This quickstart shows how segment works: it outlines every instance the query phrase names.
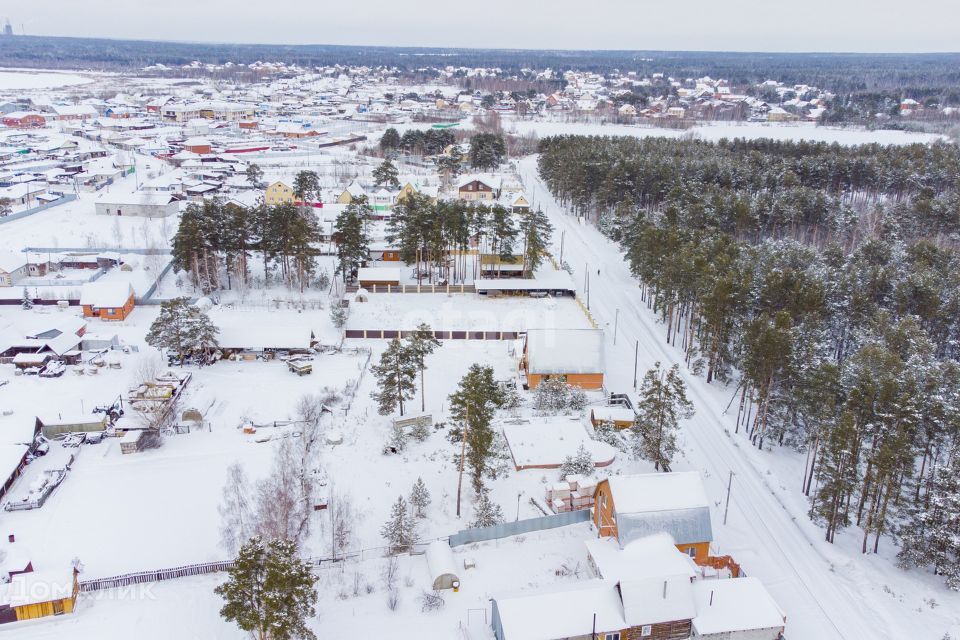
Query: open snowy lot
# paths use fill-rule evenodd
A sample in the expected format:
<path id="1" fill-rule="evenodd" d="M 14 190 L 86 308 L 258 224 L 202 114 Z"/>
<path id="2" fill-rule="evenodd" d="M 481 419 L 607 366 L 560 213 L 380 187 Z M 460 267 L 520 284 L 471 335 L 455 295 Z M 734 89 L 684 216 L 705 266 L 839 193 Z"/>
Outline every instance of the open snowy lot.
<path id="1" fill-rule="evenodd" d="M 11 90 L 48 89 L 87 84 L 93 82 L 92 78 L 83 75 L 32 70 L 0 70 L 0 91 Z"/>
<path id="2" fill-rule="evenodd" d="M 473 294 L 369 294 L 369 301 L 352 303 L 347 328 L 365 330 L 410 330 L 425 322 L 437 331 L 472 331 L 503 332 L 523 331 L 534 328 L 590 328 L 589 320 L 573 298 L 546 298 L 540 299 L 520 297 L 487 298 Z"/>

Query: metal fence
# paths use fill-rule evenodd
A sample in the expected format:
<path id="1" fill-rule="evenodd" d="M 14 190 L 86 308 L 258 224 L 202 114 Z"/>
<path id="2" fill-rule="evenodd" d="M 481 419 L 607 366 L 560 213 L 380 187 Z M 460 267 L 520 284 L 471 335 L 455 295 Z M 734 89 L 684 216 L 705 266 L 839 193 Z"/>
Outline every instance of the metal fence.
<path id="1" fill-rule="evenodd" d="M 535 518 L 504 523 L 488 527 L 461 530 L 448 538 L 451 547 L 489 540 L 498 539 L 516 535 L 555 528 L 589 521 L 592 513 L 588 508 Z"/>
<path id="2" fill-rule="evenodd" d="M 30 216 L 50 208 L 76 200 L 78 197 L 74 194 L 66 194 L 54 201 L 15 213 L 0 217 L 0 225 Z"/>

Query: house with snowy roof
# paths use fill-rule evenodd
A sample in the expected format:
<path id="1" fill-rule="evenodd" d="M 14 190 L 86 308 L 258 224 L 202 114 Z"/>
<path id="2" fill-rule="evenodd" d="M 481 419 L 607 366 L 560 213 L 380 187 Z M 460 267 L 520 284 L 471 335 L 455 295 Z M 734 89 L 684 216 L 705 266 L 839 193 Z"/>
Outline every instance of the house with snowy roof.
<path id="1" fill-rule="evenodd" d="M 10 251 L 0 250 L 0 287 L 10 287 L 16 284 L 22 279 L 27 276 L 28 270 L 28 260 L 26 255 L 22 253 Z"/>
<path id="2" fill-rule="evenodd" d="M 80 304 L 82 308 L 84 317 L 105 320 L 121 321 L 126 319 L 135 308 L 135 295 L 132 286 L 127 282 L 107 281 L 109 282 L 96 281 L 84 284 L 81 289 Z"/>
<path id="3" fill-rule="evenodd" d="M 602 331 L 595 329 L 531 329 L 526 332 L 520 366 L 523 372 L 524 386 L 529 389 L 535 389 L 542 381 L 555 377 L 564 377 L 568 384 L 579 386 L 584 389 L 602 389 L 605 369 L 604 360 L 603 337 Z"/>
<path id="4" fill-rule="evenodd" d="M 598 483 L 594 495 L 593 521 L 600 537 L 614 537 L 623 548 L 635 540 L 659 533 L 669 533 L 677 547 L 700 564 L 706 563 L 709 556 L 709 548 L 713 538 L 709 504 L 701 477 L 698 472 L 675 472 L 613 476 Z"/>

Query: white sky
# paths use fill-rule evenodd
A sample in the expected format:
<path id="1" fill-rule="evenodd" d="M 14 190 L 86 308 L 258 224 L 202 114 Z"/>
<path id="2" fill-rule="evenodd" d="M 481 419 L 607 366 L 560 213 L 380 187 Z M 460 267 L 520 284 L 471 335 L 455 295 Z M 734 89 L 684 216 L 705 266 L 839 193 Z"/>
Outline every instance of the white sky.
<path id="1" fill-rule="evenodd" d="M 611 49 L 763 51 L 860 51 L 867 52 L 960 51 L 960 0 L 634 0 L 249 0 L 35 0 L 4 4 L 0 17 L 8 16 L 18 34 L 47 35 L 241 43 L 382 45 L 501 48 Z"/>

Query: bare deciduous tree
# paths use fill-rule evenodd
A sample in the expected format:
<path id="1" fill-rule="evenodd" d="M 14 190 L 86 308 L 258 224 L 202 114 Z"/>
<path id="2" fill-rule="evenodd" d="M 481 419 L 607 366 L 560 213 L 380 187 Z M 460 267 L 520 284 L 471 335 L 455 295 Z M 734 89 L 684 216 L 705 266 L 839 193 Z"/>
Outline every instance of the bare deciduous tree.
<path id="1" fill-rule="evenodd" d="M 251 502 L 251 487 L 241 463 L 235 463 L 227 468 L 227 480 L 223 490 L 223 500 L 218 509 L 221 516 L 221 545 L 229 552 L 233 554 L 248 540 L 253 536 L 256 529 L 256 524 Z"/>

